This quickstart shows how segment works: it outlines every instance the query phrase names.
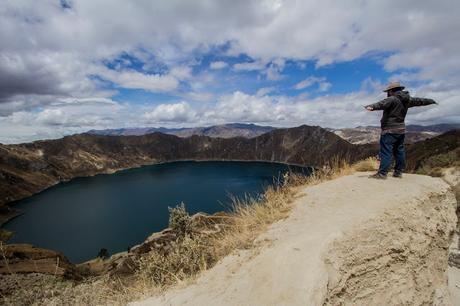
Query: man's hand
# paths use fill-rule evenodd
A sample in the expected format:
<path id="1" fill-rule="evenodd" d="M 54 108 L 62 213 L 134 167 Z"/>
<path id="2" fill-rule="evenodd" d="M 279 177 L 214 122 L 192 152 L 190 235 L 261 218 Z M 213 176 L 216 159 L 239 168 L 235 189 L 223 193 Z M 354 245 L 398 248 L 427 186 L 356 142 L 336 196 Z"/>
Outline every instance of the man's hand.
<path id="1" fill-rule="evenodd" d="M 364 108 L 368 111 L 373 111 L 373 108 L 369 106 L 364 106 Z"/>

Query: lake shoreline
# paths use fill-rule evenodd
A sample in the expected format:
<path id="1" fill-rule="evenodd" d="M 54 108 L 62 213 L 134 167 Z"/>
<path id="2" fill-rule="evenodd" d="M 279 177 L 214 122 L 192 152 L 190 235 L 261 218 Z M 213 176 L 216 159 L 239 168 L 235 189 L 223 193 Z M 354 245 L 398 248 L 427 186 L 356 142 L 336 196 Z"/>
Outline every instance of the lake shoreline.
<path id="1" fill-rule="evenodd" d="M 179 159 L 175 160 L 163 161 L 152 163 L 139 165 L 131 167 L 122 168 L 116 169 L 108 169 L 108 171 L 88 175 L 84 176 L 76 176 L 71 178 L 67 180 L 60 180 L 49 186 L 32 194 L 19 199 L 4 203 L 0 207 L 8 207 L 6 209 L 14 212 L 10 214 L 4 214 L 2 210 L 0 213 L 0 228 L 1 228 L 10 221 L 15 218 L 23 214 L 23 212 L 17 211 L 14 207 L 14 205 L 24 200 L 40 194 L 48 190 L 53 187 L 63 184 L 68 183 L 76 179 L 85 178 L 89 178 L 103 175 L 107 175 L 116 174 L 125 171 L 139 169 L 146 167 L 173 163 L 186 162 L 244 162 L 251 163 L 253 162 L 268 163 L 305 168 L 314 169 L 313 167 L 302 165 L 301 164 L 287 163 L 280 161 L 256 160 L 223 159 Z"/>

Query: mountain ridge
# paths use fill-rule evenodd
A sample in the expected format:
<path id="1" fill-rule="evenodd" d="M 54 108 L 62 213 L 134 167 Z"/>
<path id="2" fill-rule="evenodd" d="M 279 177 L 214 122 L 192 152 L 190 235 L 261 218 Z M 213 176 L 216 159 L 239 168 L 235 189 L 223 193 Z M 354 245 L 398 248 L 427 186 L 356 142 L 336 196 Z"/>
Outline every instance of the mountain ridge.
<path id="1" fill-rule="evenodd" d="M 278 129 L 270 126 L 261 126 L 253 124 L 235 123 L 226 124 L 202 127 L 182 128 L 167 128 L 163 127 L 129 128 L 97 130 L 91 130 L 85 133 L 100 135 L 118 136 L 122 135 L 126 136 L 131 135 L 135 135 L 139 136 L 155 132 L 159 132 L 174 135 L 181 137 L 188 137 L 193 135 L 197 135 L 213 137 L 229 138 L 242 136 L 243 137 L 252 138 L 273 130 Z"/>
<path id="2" fill-rule="evenodd" d="M 113 136 L 120 136 L 145 135 L 150 133 L 159 132 L 174 135 L 181 137 L 189 137 L 193 135 L 207 136 L 215 138 L 226 138 L 241 137 L 252 138 L 280 128 L 271 126 L 261 126 L 253 124 L 237 123 L 226 124 L 202 127 L 182 128 L 149 127 L 139 128 L 126 128 L 98 130 L 90 130 L 84 134 L 91 134 Z M 333 132 L 340 137 L 354 144 L 378 143 L 380 134 L 380 126 L 358 126 L 353 128 L 324 128 L 327 130 Z M 435 137 L 452 129 L 460 128 L 460 124 L 436 124 L 434 125 L 407 125 L 406 130 L 406 143 L 413 143 Z"/>

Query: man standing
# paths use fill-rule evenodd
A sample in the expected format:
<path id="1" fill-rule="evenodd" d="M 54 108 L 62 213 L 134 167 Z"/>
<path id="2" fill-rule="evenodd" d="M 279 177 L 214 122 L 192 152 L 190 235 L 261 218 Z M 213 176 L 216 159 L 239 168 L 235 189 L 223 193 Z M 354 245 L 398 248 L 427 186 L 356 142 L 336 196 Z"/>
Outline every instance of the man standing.
<path id="1" fill-rule="evenodd" d="M 402 173 L 405 167 L 405 151 L 404 149 L 405 125 L 404 121 L 409 107 L 437 104 L 434 100 L 430 99 L 411 97 L 407 91 L 402 91 L 405 87 L 401 86 L 399 82 L 391 82 L 384 91 L 387 93 L 387 98 L 376 103 L 365 106 L 367 111 L 383 110 L 381 121 L 380 154 L 380 166 L 378 172 L 369 178 L 383 179 L 387 179 L 388 167 L 389 169 L 393 156 L 395 160 L 395 164 L 393 176 L 398 178 L 402 178 Z"/>

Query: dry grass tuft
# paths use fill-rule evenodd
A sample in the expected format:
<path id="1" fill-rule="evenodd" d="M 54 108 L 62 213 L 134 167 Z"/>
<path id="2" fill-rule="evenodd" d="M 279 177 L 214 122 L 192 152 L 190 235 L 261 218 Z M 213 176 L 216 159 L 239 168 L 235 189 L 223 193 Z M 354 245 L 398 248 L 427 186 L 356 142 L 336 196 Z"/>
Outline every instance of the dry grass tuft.
<path id="1" fill-rule="evenodd" d="M 184 237 L 172 243 L 170 251 L 165 253 L 153 251 L 146 256 L 140 259 L 138 276 L 144 285 L 155 287 L 164 288 L 173 284 L 182 282 L 191 276 L 193 276 L 208 268 L 208 266 L 216 261 L 215 253 L 213 250 L 213 246 L 209 244 L 210 241 L 199 236 L 194 237 L 186 234 Z"/>
<path id="2" fill-rule="evenodd" d="M 366 159 L 359 161 L 351 166 L 356 171 L 374 171 L 378 170 L 379 166 L 379 160 L 375 157 L 370 157 Z"/>

